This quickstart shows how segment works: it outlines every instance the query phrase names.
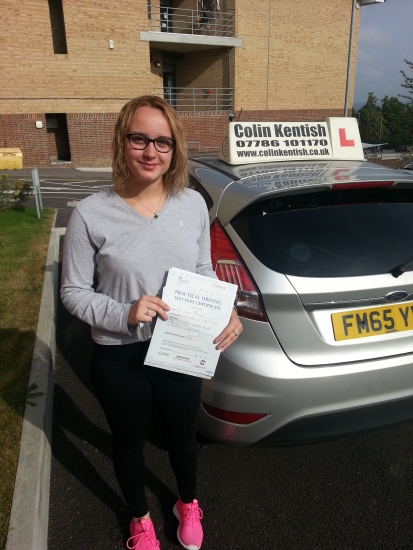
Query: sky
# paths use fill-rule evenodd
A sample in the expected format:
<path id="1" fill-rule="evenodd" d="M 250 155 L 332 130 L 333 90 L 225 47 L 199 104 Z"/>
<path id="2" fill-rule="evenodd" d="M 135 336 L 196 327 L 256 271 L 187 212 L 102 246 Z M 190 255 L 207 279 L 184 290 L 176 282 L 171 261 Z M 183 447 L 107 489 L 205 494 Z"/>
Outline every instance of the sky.
<path id="1" fill-rule="evenodd" d="M 365 6 L 361 8 L 360 29 L 357 57 L 354 105 L 357 109 L 366 103 L 369 92 L 373 92 L 381 101 L 386 94 L 390 97 L 398 97 L 398 94 L 404 94 L 408 91 L 400 85 L 405 81 L 399 70 L 405 70 L 406 74 L 413 77 L 413 73 L 404 61 L 406 59 L 413 62 L 413 0 L 386 0 L 385 3 Z"/>

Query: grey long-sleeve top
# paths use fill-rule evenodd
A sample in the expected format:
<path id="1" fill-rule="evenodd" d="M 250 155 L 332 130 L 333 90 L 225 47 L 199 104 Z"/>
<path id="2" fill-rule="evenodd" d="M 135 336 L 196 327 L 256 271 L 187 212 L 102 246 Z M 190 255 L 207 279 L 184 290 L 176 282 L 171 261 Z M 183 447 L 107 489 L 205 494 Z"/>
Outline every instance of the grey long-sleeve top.
<path id="1" fill-rule="evenodd" d="M 168 197 L 157 218 L 148 219 L 138 213 L 119 197 L 109 186 L 102 191 L 83 200 L 76 206 L 69 221 L 64 241 L 61 297 L 64 305 L 70 312 L 91 326 L 93 340 L 102 345 L 125 344 L 140 341 L 136 326 L 128 326 L 127 319 L 131 305 L 145 294 L 154 296 L 161 290 L 167 270 L 173 267 L 216 278 L 211 266 L 209 222 L 207 209 L 203 198 L 195 191 L 187 189 L 179 196 Z M 94 289 L 94 278 L 98 283 Z"/>

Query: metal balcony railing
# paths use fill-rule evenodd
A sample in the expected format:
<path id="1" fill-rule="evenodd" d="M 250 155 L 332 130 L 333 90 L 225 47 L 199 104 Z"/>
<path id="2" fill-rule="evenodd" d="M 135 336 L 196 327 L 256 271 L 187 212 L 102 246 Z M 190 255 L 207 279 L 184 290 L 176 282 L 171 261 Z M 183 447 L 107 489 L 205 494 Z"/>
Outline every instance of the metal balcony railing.
<path id="1" fill-rule="evenodd" d="M 234 19 L 235 21 L 234 13 L 226 13 L 213 9 L 206 11 L 176 8 L 157 6 L 148 6 L 149 31 L 175 33 L 229 37 L 233 37 L 235 32 Z M 211 7 L 215 7 L 215 1 Z"/>
<path id="2" fill-rule="evenodd" d="M 153 94 L 164 98 L 176 111 L 185 112 L 216 111 L 229 111 L 233 109 L 233 89 L 225 88 L 189 88 L 163 87 L 151 89 Z"/>

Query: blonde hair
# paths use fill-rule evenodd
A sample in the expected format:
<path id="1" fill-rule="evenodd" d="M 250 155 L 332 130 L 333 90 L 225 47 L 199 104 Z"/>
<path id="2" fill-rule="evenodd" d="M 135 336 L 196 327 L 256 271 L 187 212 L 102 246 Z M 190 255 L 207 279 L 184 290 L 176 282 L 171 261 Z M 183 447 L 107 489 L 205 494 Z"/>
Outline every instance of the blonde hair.
<path id="1" fill-rule="evenodd" d="M 112 179 L 114 184 L 114 189 L 118 191 L 124 190 L 129 176 L 129 172 L 124 159 L 124 142 L 125 136 L 128 131 L 131 120 L 138 108 L 146 106 L 160 110 L 167 121 L 171 131 L 172 136 L 175 140 L 170 167 L 163 177 L 163 183 L 166 190 L 172 194 L 176 194 L 183 190 L 188 184 L 187 167 L 187 147 L 184 135 L 183 127 L 179 117 L 171 106 L 162 98 L 155 96 L 146 95 L 133 99 L 123 106 L 120 112 L 115 126 L 114 135 L 112 143 L 113 153 L 112 167 L 113 171 Z"/>

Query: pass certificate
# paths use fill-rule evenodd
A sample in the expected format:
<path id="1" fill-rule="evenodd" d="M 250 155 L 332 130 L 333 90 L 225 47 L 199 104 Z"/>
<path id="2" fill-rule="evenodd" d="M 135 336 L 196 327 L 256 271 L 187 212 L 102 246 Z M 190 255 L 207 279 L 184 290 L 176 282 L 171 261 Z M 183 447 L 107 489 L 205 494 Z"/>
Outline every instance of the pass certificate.
<path id="1" fill-rule="evenodd" d="M 171 268 L 162 295 L 162 299 L 170 308 L 167 321 L 158 318 L 144 364 L 204 378 L 212 378 L 221 352 L 214 348 L 213 340 L 222 332 L 229 322 L 238 286 L 229 283 L 178 269 Z"/>

